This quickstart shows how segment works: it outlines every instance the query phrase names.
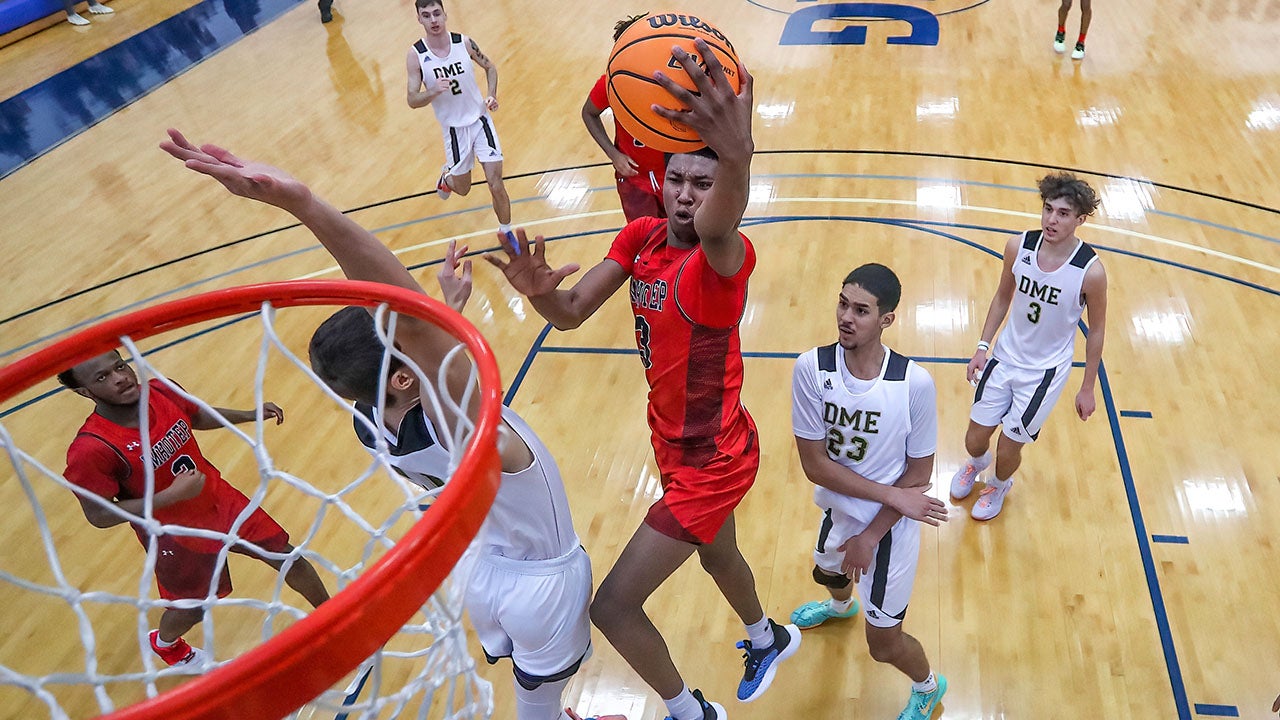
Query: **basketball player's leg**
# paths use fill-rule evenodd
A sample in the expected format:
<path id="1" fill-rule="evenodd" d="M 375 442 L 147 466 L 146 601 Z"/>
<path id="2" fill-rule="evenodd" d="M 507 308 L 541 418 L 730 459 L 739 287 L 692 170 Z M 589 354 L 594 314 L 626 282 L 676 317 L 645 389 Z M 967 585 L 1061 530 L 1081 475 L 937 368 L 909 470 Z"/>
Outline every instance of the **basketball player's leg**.
<path id="1" fill-rule="evenodd" d="M 962 499 L 969 495 L 979 475 L 991 464 L 990 441 L 992 435 L 1014 403 L 1014 395 L 1009 368 L 994 358 L 989 360 L 979 380 L 970 413 L 970 421 L 965 434 L 965 446 L 967 458 L 952 477 L 950 493 L 953 498 Z"/>
<path id="2" fill-rule="evenodd" d="M 650 595 L 693 554 L 696 548 L 695 544 L 671 538 L 643 522 L 633 535 L 615 564 L 602 582 L 590 607 L 590 619 L 642 679 L 664 699 L 675 697 L 681 693 L 685 685 L 671 658 L 665 641 L 642 608 Z"/>
<path id="3" fill-rule="evenodd" d="M 994 471 L 994 478 L 998 481 L 1006 481 L 1012 478 L 1022 463 L 1022 451 L 1026 444 L 1012 439 L 1007 434 L 1001 433 L 997 441 L 996 457 Z"/>
<path id="4" fill-rule="evenodd" d="M 731 513 L 711 543 L 699 546 L 697 550 L 702 567 L 714 580 L 718 588 L 745 626 L 749 626 L 764 620 L 764 612 L 759 600 L 751 568 L 741 553 L 736 541 L 735 518 Z"/>
<path id="5" fill-rule="evenodd" d="M 449 192 L 464 196 L 469 194 L 472 184 L 471 172 L 475 161 L 473 142 L 473 134 L 470 127 L 447 127 L 442 129 L 445 155 L 445 164 L 438 184 L 447 188 L 446 197 Z"/>
<path id="6" fill-rule="evenodd" d="M 503 164 L 501 160 L 495 162 L 482 162 L 481 164 L 491 196 L 492 205 L 496 216 L 501 226 L 509 226 L 511 222 L 511 202 L 503 178 Z"/>
<path id="7" fill-rule="evenodd" d="M 877 627 L 870 624 L 866 624 L 866 637 L 871 657 L 878 662 L 891 665 L 916 682 L 924 681 L 930 673 L 930 665 L 923 647 L 914 637 L 904 632 L 900 623 L 888 628 Z"/>
<path id="8" fill-rule="evenodd" d="M 845 619 L 855 617 L 859 610 L 859 603 L 854 597 L 854 586 L 852 578 L 842 572 L 844 553 L 838 549 L 851 537 L 854 526 L 850 517 L 834 508 L 824 508 L 813 555 L 813 580 L 828 592 L 830 599 L 822 601 L 810 601 L 802 604 L 793 611 L 790 619 L 798 628 L 809 629 L 834 619 Z"/>
<path id="9" fill-rule="evenodd" d="M 331 597 L 314 567 L 306 558 L 296 557 L 292 562 L 285 575 L 285 581 L 288 586 L 301 595 L 314 607 L 318 607 Z M 285 560 L 263 557 L 259 557 L 260 560 L 277 571 L 281 570 L 286 564 Z M 288 553 L 293 551 L 294 547 L 286 543 L 284 548 L 277 552 Z"/>
<path id="10" fill-rule="evenodd" d="M 1058 10 L 1058 23 L 1059 27 L 1064 27 L 1068 16 L 1069 11 L 1073 4 L 1073 0 L 1061 0 L 1059 9 Z M 1083 3 L 1088 0 L 1082 0 Z"/>
<path id="11" fill-rule="evenodd" d="M 511 213 L 511 202 L 503 178 L 503 155 L 499 138 L 491 118 L 487 115 L 482 115 L 476 123 L 473 136 L 473 152 L 476 159 L 481 165 L 491 197 L 492 206 L 499 223 L 501 232 L 510 233 Z"/>
<path id="12" fill-rule="evenodd" d="M 172 644 L 184 635 L 203 619 L 203 611 L 198 608 L 167 608 L 162 614 L 158 625 L 159 639 L 165 643 Z"/>
<path id="13" fill-rule="evenodd" d="M 1081 11 L 1080 34 L 1081 43 L 1087 34 L 1091 21 L 1091 0 L 1081 0 Z"/>

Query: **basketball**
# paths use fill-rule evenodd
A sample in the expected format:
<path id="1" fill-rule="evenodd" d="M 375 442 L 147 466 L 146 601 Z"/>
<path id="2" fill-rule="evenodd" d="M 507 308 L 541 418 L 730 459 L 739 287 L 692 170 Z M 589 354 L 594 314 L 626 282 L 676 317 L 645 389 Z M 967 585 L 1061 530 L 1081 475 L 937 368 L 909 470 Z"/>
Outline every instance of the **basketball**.
<path id="1" fill-rule="evenodd" d="M 665 119 L 650 110 L 653 104 L 673 108 L 681 107 L 670 93 L 653 79 L 653 73 L 659 69 L 679 85 L 696 92 L 696 85 L 671 54 L 672 46 L 679 46 L 692 55 L 699 64 L 706 67 L 693 42 L 702 38 L 723 66 L 730 85 L 737 93 L 741 80 L 738 71 L 738 58 L 732 45 L 719 29 L 695 15 L 672 12 L 650 12 L 636 21 L 620 35 L 610 54 L 607 71 L 607 88 L 608 100 L 618 122 L 635 138 L 649 147 L 665 152 L 689 152 L 705 146 L 694 130 L 680 123 Z"/>

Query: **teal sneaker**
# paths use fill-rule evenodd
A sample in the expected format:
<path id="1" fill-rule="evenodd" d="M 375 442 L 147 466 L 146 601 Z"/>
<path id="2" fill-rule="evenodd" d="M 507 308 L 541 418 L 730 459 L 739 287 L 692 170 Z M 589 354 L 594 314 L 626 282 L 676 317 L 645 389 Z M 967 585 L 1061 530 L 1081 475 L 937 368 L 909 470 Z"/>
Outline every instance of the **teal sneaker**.
<path id="1" fill-rule="evenodd" d="M 933 692 L 929 693 L 912 692 L 907 705 L 899 715 L 897 720 L 926 720 L 931 717 L 936 706 L 946 692 L 948 686 L 946 678 L 940 674 L 936 674 L 937 687 Z"/>
<path id="2" fill-rule="evenodd" d="M 808 629 L 818 626 L 830 619 L 843 619 L 855 617 L 861 608 L 858 601 L 855 597 L 851 606 L 843 613 L 836 613 L 831 609 L 832 599 L 808 602 L 798 607 L 791 615 L 791 622 L 801 629 Z"/>

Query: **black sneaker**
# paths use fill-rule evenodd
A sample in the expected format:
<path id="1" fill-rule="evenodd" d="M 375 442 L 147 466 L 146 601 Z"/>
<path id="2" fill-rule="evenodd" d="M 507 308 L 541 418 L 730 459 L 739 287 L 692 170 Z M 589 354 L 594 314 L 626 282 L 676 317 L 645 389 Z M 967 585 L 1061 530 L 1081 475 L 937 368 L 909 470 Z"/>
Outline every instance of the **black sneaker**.
<path id="1" fill-rule="evenodd" d="M 703 720 L 727 720 L 727 714 L 723 707 L 717 703 L 706 701 L 700 690 L 695 689 L 691 691 L 693 695 L 698 701 L 703 709 Z M 674 720 L 672 716 L 667 716 L 664 720 Z"/>
<path id="2" fill-rule="evenodd" d="M 318 0 L 318 5 L 322 22 L 323 23 L 328 23 L 333 20 L 332 9 L 333 0 Z"/>
<path id="3" fill-rule="evenodd" d="M 758 698 L 768 689 L 776 672 L 776 663 L 788 658 L 794 654 L 801 642 L 800 632 L 796 625 L 780 626 L 770 619 L 769 625 L 774 637 L 774 642 L 770 647 L 758 650 L 753 649 L 749 640 L 738 642 L 737 647 L 744 650 L 744 661 L 745 671 L 737 693 L 737 698 L 743 702 L 750 702 Z"/>

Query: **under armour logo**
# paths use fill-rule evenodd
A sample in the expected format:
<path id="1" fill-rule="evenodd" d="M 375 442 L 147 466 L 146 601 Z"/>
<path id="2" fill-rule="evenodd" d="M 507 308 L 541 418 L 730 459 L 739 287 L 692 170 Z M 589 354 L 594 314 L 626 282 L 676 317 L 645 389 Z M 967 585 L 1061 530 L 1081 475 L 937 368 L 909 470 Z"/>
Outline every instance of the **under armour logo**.
<path id="1" fill-rule="evenodd" d="M 633 260 L 633 264 L 637 264 L 639 263 L 641 258 L 639 254 L 637 254 Z"/>
<path id="2" fill-rule="evenodd" d="M 824 389 L 828 390 L 832 390 L 833 386 L 832 382 L 829 378 L 824 381 Z"/>
<path id="3" fill-rule="evenodd" d="M 127 451 L 135 450 L 140 448 L 140 442 L 136 441 L 132 441 L 126 444 L 125 449 Z"/>
<path id="4" fill-rule="evenodd" d="M 164 556 L 174 556 L 175 554 L 173 550 L 162 550 L 161 549 L 160 554 Z"/>
<path id="5" fill-rule="evenodd" d="M 1021 263 L 1030 265 L 1031 264 L 1030 255 L 1026 255 L 1021 258 Z"/>

